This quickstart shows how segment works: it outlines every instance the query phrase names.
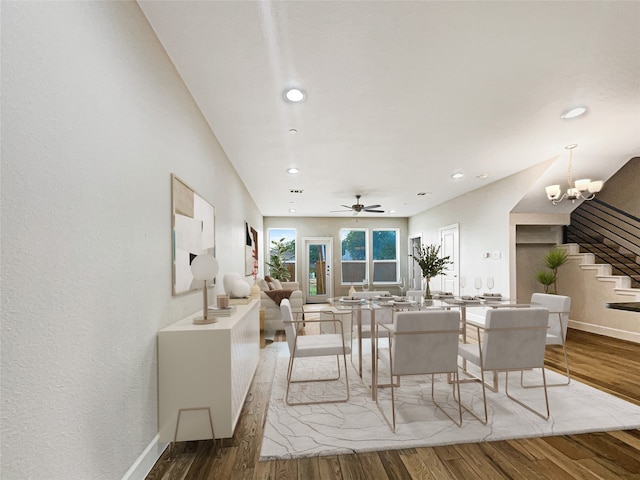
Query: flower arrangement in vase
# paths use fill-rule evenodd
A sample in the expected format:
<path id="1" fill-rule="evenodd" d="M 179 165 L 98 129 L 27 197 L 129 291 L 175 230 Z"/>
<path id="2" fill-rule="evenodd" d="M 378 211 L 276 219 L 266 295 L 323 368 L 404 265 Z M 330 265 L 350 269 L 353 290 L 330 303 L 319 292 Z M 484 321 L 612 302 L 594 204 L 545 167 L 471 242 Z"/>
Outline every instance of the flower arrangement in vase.
<path id="1" fill-rule="evenodd" d="M 415 254 L 410 255 L 418 264 L 421 268 L 422 274 L 426 284 L 424 298 L 427 299 L 431 299 L 432 297 L 429 284 L 431 278 L 440 275 L 446 271 L 446 267 L 454 262 L 449 260 L 450 256 L 440 257 L 440 246 L 431 244 L 433 245 L 423 245 L 416 248 Z"/>

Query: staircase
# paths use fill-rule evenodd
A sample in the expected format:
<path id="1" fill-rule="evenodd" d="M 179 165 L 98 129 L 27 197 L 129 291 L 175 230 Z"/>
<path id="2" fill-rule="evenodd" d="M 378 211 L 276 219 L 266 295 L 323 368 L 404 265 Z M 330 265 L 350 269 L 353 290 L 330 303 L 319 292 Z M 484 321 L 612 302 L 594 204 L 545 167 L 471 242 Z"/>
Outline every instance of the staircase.
<path id="1" fill-rule="evenodd" d="M 594 200 L 582 203 L 571 215 L 571 224 L 565 228 L 564 236 L 568 251 L 570 255 L 585 254 L 580 268 L 598 270 L 597 279 L 604 281 L 612 281 L 617 283 L 617 290 L 631 290 L 628 294 L 635 295 L 640 287 L 640 219 L 600 200 Z"/>

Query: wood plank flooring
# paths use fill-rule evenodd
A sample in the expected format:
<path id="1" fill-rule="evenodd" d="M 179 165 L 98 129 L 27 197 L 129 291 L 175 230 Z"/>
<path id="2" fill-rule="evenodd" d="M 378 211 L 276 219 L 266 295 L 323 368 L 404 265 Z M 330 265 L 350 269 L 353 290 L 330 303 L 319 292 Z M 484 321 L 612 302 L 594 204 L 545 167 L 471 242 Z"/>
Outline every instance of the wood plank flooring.
<path id="1" fill-rule="evenodd" d="M 149 474 L 146 480 L 221 480 L 232 479 L 325 480 L 448 479 L 465 480 L 477 478 L 488 479 L 605 479 L 640 479 L 640 430 L 620 431 L 424 448 L 264 462 L 258 462 L 266 413 L 276 362 L 275 352 L 261 349 L 261 359 L 233 439 L 227 439 L 219 457 L 214 453 L 212 441 L 182 442 L 177 444 L 171 460 L 166 451 Z M 567 341 L 570 365 L 573 378 L 631 402 L 640 405 L 640 345 L 570 329 Z M 546 363 L 550 369 L 563 372 L 564 362 L 561 347 L 548 347 Z"/>

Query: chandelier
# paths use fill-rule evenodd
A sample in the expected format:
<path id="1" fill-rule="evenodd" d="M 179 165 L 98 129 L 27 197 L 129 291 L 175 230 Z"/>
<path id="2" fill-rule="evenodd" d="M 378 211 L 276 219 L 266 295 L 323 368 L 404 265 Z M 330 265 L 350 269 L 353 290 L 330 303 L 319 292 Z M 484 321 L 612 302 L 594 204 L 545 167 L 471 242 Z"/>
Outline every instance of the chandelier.
<path id="1" fill-rule="evenodd" d="M 580 179 L 573 182 L 572 161 L 572 150 L 577 147 L 577 144 L 571 144 L 564 147 L 569 151 L 568 160 L 568 171 L 567 175 L 568 187 L 566 192 L 562 193 L 560 185 L 551 185 L 546 187 L 546 193 L 548 198 L 555 206 L 565 199 L 571 200 L 573 203 L 577 200 L 591 200 L 596 197 L 596 193 L 600 192 L 603 186 L 604 181 L 592 181 L 589 179 Z"/>

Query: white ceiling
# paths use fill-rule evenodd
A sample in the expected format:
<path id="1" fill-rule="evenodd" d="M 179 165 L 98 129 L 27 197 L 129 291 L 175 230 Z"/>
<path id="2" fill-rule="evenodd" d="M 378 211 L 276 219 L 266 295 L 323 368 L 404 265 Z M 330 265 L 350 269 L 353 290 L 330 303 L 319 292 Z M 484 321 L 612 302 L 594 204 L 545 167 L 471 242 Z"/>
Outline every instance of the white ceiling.
<path id="1" fill-rule="evenodd" d="M 290 216 L 289 208 L 296 208 L 295 216 L 339 216 L 351 213 L 329 213 L 356 202 L 354 195 L 360 193 L 364 204 L 381 204 L 386 213 L 366 216 L 409 216 L 544 161 L 556 160 L 523 201 L 531 209 L 551 208 L 542 186 L 551 183 L 566 185 L 566 144 L 577 143 L 573 164 L 577 177 L 607 178 L 640 151 L 640 2 L 524 1 L 503 2 L 401 1 L 142 1 L 138 2 L 235 168 L 264 216 Z M 284 102 L 282 92 L 288 86 L 300 86 L 308 95 L 300 105 Z M 560 113 L 575 105 L 588 105 L 588 114 L 573 120 L 560 120 Z M 466 174 L 463 180 L 451 180 L 450 175 L 458 170 Z M 299 175 L 286 174 L 289 167 L 300 168 Z M 303 190 L 302 194 L 290 194 L 291 189 Z"/>

